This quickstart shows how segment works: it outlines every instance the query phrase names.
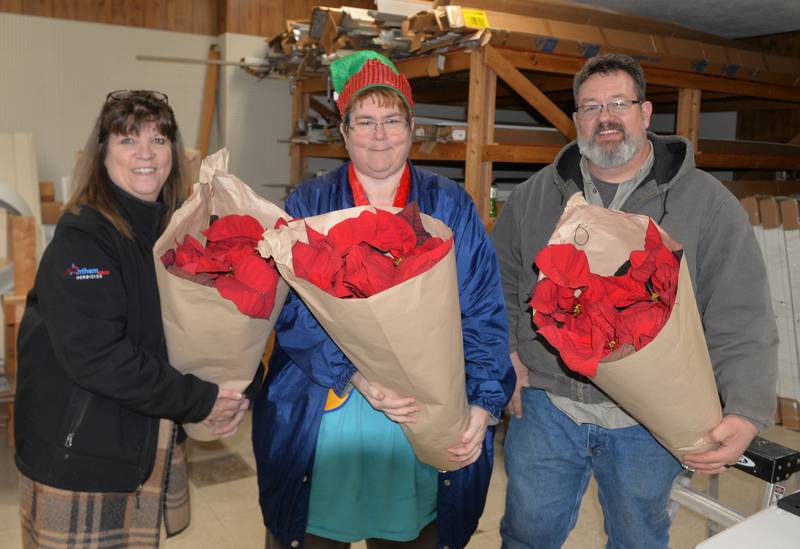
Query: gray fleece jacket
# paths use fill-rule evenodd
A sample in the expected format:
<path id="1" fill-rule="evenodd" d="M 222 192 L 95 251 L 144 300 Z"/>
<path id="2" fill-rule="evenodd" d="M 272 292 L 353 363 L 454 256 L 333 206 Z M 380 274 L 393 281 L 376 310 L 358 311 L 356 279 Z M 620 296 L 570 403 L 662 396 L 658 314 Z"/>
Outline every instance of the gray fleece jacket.
<path id="1" fill-rule="evenodd" d="M 680 136 L 664 137 L 647 134 L 653 145 L 655 158 L 652 170 L 624 204 L 622 211 L 647 215 L 659 223 L 684 249 L 725 414 L 737 414 L 748 418 L 760 429 L 773 424 L 776 405 L 777 364 L 777 328 L 770 301 L 764 262 L 748 218 L 735 197 L 714 177 L 696 168 L 691 144 Z M 598 403 L 609 399 L 587 379 L 568 370 L 555 351 L 534 330 L 528 301 L 538 276 L 534 258 L 549 239 L 569 197 L 583 190 L 577 143 L 572 142 L 561 151 L 555 161 L 513 190 L 490 235 L 498 256 L 509 319 L 509 345 L 529 370 L 530 385 L 580 402 Z"/>

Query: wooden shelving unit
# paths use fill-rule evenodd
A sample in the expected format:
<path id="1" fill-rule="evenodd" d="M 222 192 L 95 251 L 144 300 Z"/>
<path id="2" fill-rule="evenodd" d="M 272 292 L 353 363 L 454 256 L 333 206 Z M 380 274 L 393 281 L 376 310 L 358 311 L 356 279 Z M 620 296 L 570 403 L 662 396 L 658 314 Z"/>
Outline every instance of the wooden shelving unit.
<path id="1" fill-rule="evenodd" d="M 454 51 L 441 55 L 414 57 L 397 63 L 397 68 L 411 80 L 467 72 L 467 139 L 465 143 L 440 143 L 429 153 L 423 153 L 417 143 L 412 149 L 411 160 L 465 162 L 465 187 L 472 197 L 483 219 L 488 222 L 488 190 L 491 183 L 492 167 L 494 162 L 537 164 L 550 163 L 562 146 L 551 144 L 502 144 L 494 141 L 494 115 L 497 102 L 498 79 L 532 107 L 568 140 L 574 139 L 575 129 L 571 119 L 561 106 L 571 102 L 571 78 L 585 62 L 583 58 L 499 48 L 487 45 L 475 49 Z M 695 144 L 697 166 L 702 168 L 800 170 L 800 145 L 718 141 L 698 139 L 700 107 L 705 92 L 715 103 L 715 111 L 728 100 L 732 106 L 757 102 L 761 106 L 774 104 L 778 108 L 800 108 L 800 88 L 733 79 L 645 66 L 649 90 L 675 105 L 677 132 Z M 347 154 L 342 145 L 315 145 L 293 144 L 290 148 L 292 159 L 292 181 L 298 181 L 305 171 L 305 159 L 309 157 L 345 158 Z M 322 78 L 299 79 L 294 82 L 292 121 L 302 118 L 308 108 L 312 94 L 326 92 L 326 83 Z"/>

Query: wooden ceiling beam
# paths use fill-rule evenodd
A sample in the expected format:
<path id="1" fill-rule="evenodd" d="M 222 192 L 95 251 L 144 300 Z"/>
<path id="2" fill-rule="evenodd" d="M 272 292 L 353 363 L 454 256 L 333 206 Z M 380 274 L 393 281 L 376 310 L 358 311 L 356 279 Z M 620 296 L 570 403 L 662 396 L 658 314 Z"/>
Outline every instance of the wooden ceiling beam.
<path id="1" fill-rule="evenodd" d="M 773 84 L 752 82 L 679 71 L 649 66 L 644 67 L 648 84 L 662 85 L 677 88 L 688 88 L 764 98 L 791 101 L 800 101 L 800 88 Z M 582 66 L 584 62 L 583 58 L 544 53 L 502 49 L 502 53 L 511 64 L 518 69 L 560 74 L 575 74 Z"/>
<path id="2" fill-rule="evenodd" d="M 716 151 L 709 140 L 699 139 L 700 150 L 695 156 L 697 166 L 703 168 L 741 169 L 758 169 L 767 170 L 786 169 L 795 170 L 800 169 L 800 153 L 784 153 L 769 155 L 759 151 L 748 152 L 743 150 L 730 153 Z M 507 144 L 489 143 L 482 146 L 481 160 L 485 162 L 498 162 L 544 164 L 551 163 L 563 146 L 558 144 Z M 426 153 L 421 150 L 422 143 L 414 143 L 409 156 L 411 160 L 464 162 L 466 151 L 466 144 L 461 142 L 438 143 Z M 347 152 L 342 144 L 312 144 L 310 145 L 297 145 L 305 156 L 332 158 L 347 158 Z M 704 144 L 711 148 L 703 152 Z"/>
<path id="3" fill-rule="evenodd" d="M 576 131 L 572 120 L 526 77 L 514 67 L 512 63 L 497 50 L 491 46 L 485 46 L 487 65 L 506 83 L 537 111 L 566 137 L 571 140 L 575 138 Z"/>
<path id="4" fill-rule="evenodd" d="M 746 81 L 653 67 L 644 67 L 648 85 L 675 88 L 686 88 L 699 89 L 705 92 L 717 92 L 737 96 L 744 96 L 792 102 L 800 102 L 800 87 L 794 87 Z M 580 69 L 584 62 L 582 58 L 552 54 L 495 48 L 499 52 L 518 70 L 534 71 L 540 73 L 572 76 Z M 410 79 L 428 77 L 430 59 L 427 55 L 399 61 L 396 66 Z M 444 68 L 438 72 L 446 74 L 469 70 L 469 54 L 462 49 L 442 54 L 444 58 Z M 327 90 L 326 80 L 321 77 L 297 81 L 305 93 L 318 93 Z"/>

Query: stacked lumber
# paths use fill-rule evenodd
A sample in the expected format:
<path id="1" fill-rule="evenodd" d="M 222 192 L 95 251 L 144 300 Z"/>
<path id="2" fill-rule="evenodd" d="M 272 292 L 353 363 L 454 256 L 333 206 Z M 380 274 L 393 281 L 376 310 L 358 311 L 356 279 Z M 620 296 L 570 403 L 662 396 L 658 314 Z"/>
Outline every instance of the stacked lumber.
<path id="1" fill-rule="evenodd" d="M 645 66 L 788 86 L 800 86 L 800 59 L 757 51 L 750 46 L 669 25 L 652 22 L 649 26 L 643 18 L 598 11 L 561 7 L 557 3 L 537 1 L 524 3 L 464 0 L 465 4 L 515 9 L 516 14 L 459 5 L 441 5 L 447 2 L 390 1 L 377 0 L 377 10 L 348 7 L 314 7 L 307 20 L 287 21 L 287 30 L 268 41 L 268 51 L 262 67 L 246 70 L 260 76 L 271 74 L 299 77 L 324 75 L 327 65 L 335 58 L 359 49 L 377 50 L 394 59 L 475 47 L 486 44 L 519 50 L 569 56 L 583 59 L 607 52 L 621 52 L 634 56 Z"/>

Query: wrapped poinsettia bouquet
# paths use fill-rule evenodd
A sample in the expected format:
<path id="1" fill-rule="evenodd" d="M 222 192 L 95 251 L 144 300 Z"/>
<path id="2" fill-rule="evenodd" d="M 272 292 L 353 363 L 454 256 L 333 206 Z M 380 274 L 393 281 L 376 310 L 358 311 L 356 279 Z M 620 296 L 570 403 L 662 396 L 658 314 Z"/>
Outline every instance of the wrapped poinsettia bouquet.
<path id="1" fill-rule="evenodd" d="M 552 237 L 534 260 L 541 274 L 530 301 L 536 330 L 555 348 L 568 368 L 587 377 L 650 431 L 659 442 L 679 459 L 685 454 L 711 449 L 704 436 L 722 420 L 721 408 L 709 355 L 687 265 L 680 246 L 647 216 L 619 212 L 587 204 L 580 194 L 575 194 L 568 202 Z"/>
<path id="2" fill-rule="evenodd" d="M 224 149 L 203 160 L 200 171 L 200 181 L 194 185 L 192 194 L 175 213 L 153 249 L 162 310 L 162 316 L 170 363 L 178 370 L 241 392 L 253 381 L 269 336 L 288 293 L 288 287 L 281 279 L 273 262 L 265 259 L 258 253 L 257 246 L 265 229 L 289 217 L 282 209 L 254 193 L 247 184 L 227 172 L 228 150 Z M 198 440 L 211 440 L 216 438 L 206 426 L 199 423 L 184 426 L 189 436 Z"/>
<path id="3" fill-rule="evenodd" d="M 461 317 L 452 232 L 444 223 L 420 212 L 415 202 L 403 209 L 360 206 L 289 222 L 266 232 L 258 246 L 262 256 L 273 258 L 282 276 L 300 296 L 328 334 L 360 372 L 371 382 L 377 382 L 399 394 L 413 396 L 420 407 L 416 423 L 401 425 L 419 459 L 441 470 L 453 470 L 447 449 L 457 445 L 469 419 L 469 408 L 466 398 Z"/>

